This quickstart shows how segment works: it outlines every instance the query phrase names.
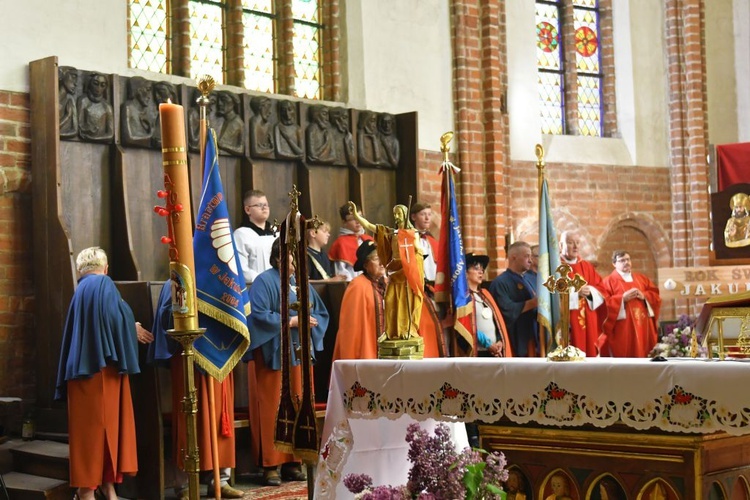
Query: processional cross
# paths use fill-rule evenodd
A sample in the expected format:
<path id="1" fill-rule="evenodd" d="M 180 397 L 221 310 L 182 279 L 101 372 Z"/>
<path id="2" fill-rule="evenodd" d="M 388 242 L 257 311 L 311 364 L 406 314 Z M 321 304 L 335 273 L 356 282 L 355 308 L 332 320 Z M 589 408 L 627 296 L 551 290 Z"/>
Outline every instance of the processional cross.
<path id="1" fill-rule="evenodd" d="M 573 361 L 585 359 L 585 354 L 581 350 L 574 346 L 570 345 L 569 340 L 570 313 L 569 304 L 571 287 L 577 292 L 588 283 L 580 275 L 576 273 L 571 280 L 572 267 L 564 263 L 557 267 L 554 274 L 550 275 L 544 284 L 551 294 L 558 293 L 560 298 L 561 330 L 561 344 L 547 356 L 550 361 Z M 555 274 L 560 274 L 559 278 L 555 278 Z"/>

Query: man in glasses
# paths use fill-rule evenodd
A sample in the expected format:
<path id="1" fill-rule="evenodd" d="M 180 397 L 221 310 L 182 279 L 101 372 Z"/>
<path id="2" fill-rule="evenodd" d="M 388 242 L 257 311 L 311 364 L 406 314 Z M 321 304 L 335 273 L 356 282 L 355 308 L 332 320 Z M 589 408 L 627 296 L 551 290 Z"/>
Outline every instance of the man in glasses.
<path id="1" fill-rule="evenodd" d="M 617 250 L 612 255 L 613 272 L 603 280 L 602 284 L 606 297 L 606 306 L 607 318 L 604 323 L 603 334 L 599 337 L 600 355 L 618 357 L 646 357 L 657 342 L 658 322 L 661 300 L 658 287 L 645 275 L 633 272 L 630 253 L 623 250 Z"/>
<path id="2" fill-rule="evenodd" d="M 268 220 L 270 216 L 270 210 L 266 194 L 259 190 L 250 190 L 245 193 L 243 199 L 244 211 L 247 216 L 244 220 L 242 226 L 234 230 L 234 238 L 246 283 L 249 287 L 260 273 L 270 268 L 271 247 L 277 235 L 274 229 Z"/>

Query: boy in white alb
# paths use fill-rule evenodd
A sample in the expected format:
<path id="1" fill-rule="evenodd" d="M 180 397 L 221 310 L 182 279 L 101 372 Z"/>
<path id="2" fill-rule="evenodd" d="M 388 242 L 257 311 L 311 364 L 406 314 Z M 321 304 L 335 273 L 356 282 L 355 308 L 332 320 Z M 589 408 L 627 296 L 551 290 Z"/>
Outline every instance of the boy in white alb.
<path id="1" fill-rule="evenodd" d="M 270 262 L 271 247 L 277 235 L 269 222 L 270 210 L 266 195 L 261 190 L 249 190 L 243 196 L 244 211 L 247 217 L 242 226 L 236 229 L 233 234 L 242 267 L 243 274 L 249 287 L 259 274 L 271 267 Z"/>

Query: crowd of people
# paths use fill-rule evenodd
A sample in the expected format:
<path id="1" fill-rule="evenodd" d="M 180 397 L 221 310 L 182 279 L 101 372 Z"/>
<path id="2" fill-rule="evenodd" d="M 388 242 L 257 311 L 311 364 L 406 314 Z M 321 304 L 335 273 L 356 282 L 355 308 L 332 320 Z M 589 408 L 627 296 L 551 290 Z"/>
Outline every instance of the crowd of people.
<path id="1" fill-rule="evenodd" d="M 490 281 L 487 276 L 489 256 L 471 253 L 465 255 L 467 286 L 474 312 L 473 331 L 460 335 L 451 333 L 451 316 L 441 312 L 433 297 L 438 245 L 431 233 L 432 211 L 428 203 L 415 203 L 410 210 L 400 205 L 394 208 L 395 227 L 370 224 L 350 201 L 339 209 L 341 224 L 337 238 L 326 252 L 332 228 L 328 222 L 316 220 L 306 228 L 307 266 L 310 280 L 349 282 L 343 297 L 333 359 L 377 359 L 379 340 L 425 337 L 425 356 L 533 357 L 541 354 L 537 306 L 538 247 L 519 240 L 507 248 L 507 269 Z M 96 247 L 83 250 L 76 259 L 80 280 L 70 306 L 59 367 L 56 396 L 68 400 L 70 419 L 71 482 L 81 500 L 90 500 L 99 486 L 109 499 L 117 498 L 113 487 L 124 475 L 136 473 L 135 440 L 128 376 L 139 372 L 137 342 L 150 343 L 149 361 L 168 364 L 176 381 L 182 377 L 179 346 L 165 335 L 172 326 L 170 282 L 163 288 L 151 332 L 138 324 L 107 274 L 106 254 Z M 248 365 L 248 387 L 251 452 L 267 486 L 280 485 L 282 479 L 302 481 L 307 477 L 295 456 L 274 448 L 274 429 L 281 384 L 281 266 L 289 267 L 289 277 L 294 275 L 294 262 L 282 255 L 277 229 L 269 223 L 270 207 L 264 192 L 252 189 L 243 197 L 245 219 L 233 236 L 250 298 L 250 345 L 243 359 Z M 625 249 L 613 252 L 611 273 L 603 279 L 592 264 L 581 259 L 579 234 L 566 230 L 559 237 L 560 258 L 588 283 L 570 296 L 570 342 L 590 356 L 645 357 L 657 341 L 657 323 L 661 301 L 658 289 L 645 275 L 633 272 L 631 256 Z M 198 370 L 195 379 L 199 402 L 198 435 L 201 450 L 209 448 L 208 384 L 213 384 L 218 418 L 233 418 L 234 379 L 231 374 L 220 383 Z M 225 498 L 239 498 L 244 494 L 228 485 L 229 471 L 235 464 L 234 432 L 231 428 L 218 437 L 221 492 Z M 321 351 L 329 320 L 328 311 L 313 287 L 309 288 L 312 351 Z M 175 455 L 179 466 L 182 460 L 184 418 L 178 416 L 173 426 Z M 302 394 L 300 362 L 292 351 L 292 396 Z M 290 308 L 288 315 L 293 344 L 299 344 L 298 311 Z M 214 466 L 211 453 L 200 453 L 200 471 L 211 471 Z M 180 408 L 183 384 L 173 383 L 173 408 Z M 289 303 L 294 303 L 295 283 L 291 282 Z M 178 489 L 178 498 L 187 498 L 186 488 Z M 206 483 L 213 478 L 204 473 Z"/>

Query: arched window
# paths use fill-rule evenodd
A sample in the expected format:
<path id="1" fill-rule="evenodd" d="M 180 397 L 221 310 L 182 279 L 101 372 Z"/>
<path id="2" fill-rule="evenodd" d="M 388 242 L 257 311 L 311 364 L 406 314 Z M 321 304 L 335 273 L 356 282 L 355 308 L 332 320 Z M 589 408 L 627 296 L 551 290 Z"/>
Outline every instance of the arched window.
<path id="1" fill-rule="evenodd" d="M 202 74 L 210 74 L 217 82 L 235 85 L 258 91 L 294 95 L 302 98 L 335 100 L 337 96 L 325 96 L 324 75 L 326 69 L 323 64 L 322 51 L 324 37 L 329 36 L 329 28 L 323 21 L 328 1 L 318 0 L 129 0 L 129 67 L 194 78 Z"/>
<path id="2" fill-rule="evenodd" d="M 538 89 L 542 129 L 544 134 L 599 136 L 605 136 L 604 121 L 605 99 L 614 97 L 603 95 L 605 76 L 602 66 L 601 19 L 599 0 L 536 0 L 536 13 Z"/>

